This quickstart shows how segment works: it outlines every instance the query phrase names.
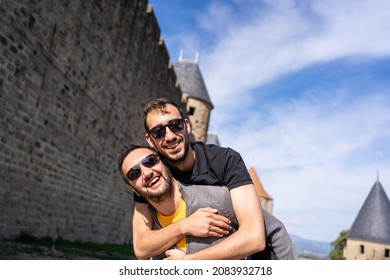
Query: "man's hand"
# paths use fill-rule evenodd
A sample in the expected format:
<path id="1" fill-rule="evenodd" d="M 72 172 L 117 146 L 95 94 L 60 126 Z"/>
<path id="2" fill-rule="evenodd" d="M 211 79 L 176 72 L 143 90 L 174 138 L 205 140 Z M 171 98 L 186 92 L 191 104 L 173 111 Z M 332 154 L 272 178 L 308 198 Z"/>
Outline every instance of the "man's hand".
<path id="1" fill-rule="evenodd" d="M 218 212 L 217 210 L 209 207 L 205 208 L 201 208 L 188 217 L 178 222 L 183 223 L 182 226 L 186 235 L 191 235 L 197 237 L 207 237 L 211 236 L 216 237 L 221 237 L 228 234 L 232 227 L 230 225 L 230 220 L 223 216 L 217 214 Z"/>
<path id="2" fill-rule="evenodd" d="M 165 252 L 165 256 L 167 256 L 162 260 L 183 260 L 185 258 L 186 254 L 182 250 L 178 249 L 170 249 Z"/>

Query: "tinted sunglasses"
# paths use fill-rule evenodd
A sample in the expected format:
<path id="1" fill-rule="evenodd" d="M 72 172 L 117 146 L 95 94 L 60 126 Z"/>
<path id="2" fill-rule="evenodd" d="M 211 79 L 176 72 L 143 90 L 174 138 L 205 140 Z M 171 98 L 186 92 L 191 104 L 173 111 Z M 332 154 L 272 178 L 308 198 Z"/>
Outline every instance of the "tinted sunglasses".
<path id="1" fill-rule="evenodd" d="M 166 127 L 167 127 L 174 133 L 178 132 L 184 129 L 184 120 L 182 119 L 174 119 L 170 121 L 165 125 L 158 125 L 153 128 L 147 132 L 155 139 L 159 139 L 165 137 L 166 131 Z"/>
<path id="2" fill-rule="evenodd" d="M 142 159 L 141 163 L 132 167 L 127 173 L 126 176 L 130 181 L 133 181 L 137 179 L 141 176 L 141 169 L 140 164 L 148 168 L 150 168 L 154 166 L 160 161 L 159 157 L 155 154 L 149 154 L 149 155 Z"/>

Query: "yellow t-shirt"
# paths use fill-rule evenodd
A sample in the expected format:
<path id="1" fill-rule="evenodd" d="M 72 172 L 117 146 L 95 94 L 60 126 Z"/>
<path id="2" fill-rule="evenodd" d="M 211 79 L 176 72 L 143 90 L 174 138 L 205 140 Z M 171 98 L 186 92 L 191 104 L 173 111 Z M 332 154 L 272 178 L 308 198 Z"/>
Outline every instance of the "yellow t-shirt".
<path id="1" fill-rule="evenodd" d="M 177 210 L 173 214 L 169 216 L 165 216 L 157 212 L 157 218 L 159 222 L 162 227 L 165 227 L 186 217 L 186 207 L 184 199 L 182 198 L 179 206 Z M 184 236 L 176 245 L 185 252 L 186 252 L 186 236 Z"/>

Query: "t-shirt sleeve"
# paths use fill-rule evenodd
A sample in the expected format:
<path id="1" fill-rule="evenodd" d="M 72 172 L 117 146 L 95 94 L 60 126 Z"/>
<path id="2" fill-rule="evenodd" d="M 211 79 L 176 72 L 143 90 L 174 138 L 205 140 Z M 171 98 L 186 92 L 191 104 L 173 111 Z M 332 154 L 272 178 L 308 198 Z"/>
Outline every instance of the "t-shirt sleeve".
<path id="1" fill-rule="evenodd" d="M 225 162 L 224 167 L 224 175 L 223 173 L 224 180 L 223 184 L 227 186 L 230 190 L 234 188 L 248 184 L 252 184 L 251 178 L 244 161 L 239 153 L 230 148 L 227 147 L 224 162 Z"/>

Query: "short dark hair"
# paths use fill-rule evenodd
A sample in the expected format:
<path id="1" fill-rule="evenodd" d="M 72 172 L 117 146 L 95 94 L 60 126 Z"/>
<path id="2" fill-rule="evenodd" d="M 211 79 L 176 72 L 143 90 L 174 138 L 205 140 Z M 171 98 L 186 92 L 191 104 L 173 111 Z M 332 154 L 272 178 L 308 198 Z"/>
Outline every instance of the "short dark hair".
<path id="1" fill-rule="evenodd" d="M 148 149 L 152 151 L 157 154 L 156 150 L 149 146 L 139 144 L 135 142 L 129 142 L 121 147 L 118 153 L 117 157 L 118 165 L 118 169 L 120 173 L 122 178 L 125 182 L 126 184 L 130 185 L 130 184 L 126 176 L 123 172 L 122 166 L 125 159 L 131 152 L 137 149 L 143 148 Z"/>
<path id="2" fill-rule="evenodd" d="M 164 110 L 168 104 L 172 105 L 177 108 L 183 120 L 185 117 L 184 113 L 180 106 L 175 102 L 166 98 L 157 98 L 148 103 L 144 109 L 144 127 L 146 132 L 149 133 L 149 128 L 148 128 L 146 123 L 146 119 L 150 112 L 157 110 L 159 110 L 163 112 L 165 112 L 165 110 Z"/>

